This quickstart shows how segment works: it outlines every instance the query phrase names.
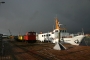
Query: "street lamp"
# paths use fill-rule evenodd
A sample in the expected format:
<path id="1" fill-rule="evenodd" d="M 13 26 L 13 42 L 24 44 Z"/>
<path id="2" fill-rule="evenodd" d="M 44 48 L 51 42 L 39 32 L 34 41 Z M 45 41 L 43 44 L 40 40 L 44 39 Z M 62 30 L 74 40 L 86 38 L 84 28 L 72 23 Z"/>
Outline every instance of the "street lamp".
<path id="1" fill-rule="evenodd" d="M 6 3 L 4 2 L 0 2 L 1 3 Z"/>
<path id="2" fill-rule="evenodd" d="M 3 41 L 3 36 L 2 38 L 3 34 L 0 34 L 0 38 L 2 45 L 2 52 L 1 50 L 2 55 L 1 56 L 3 55 L 3 51 L 4 47 L 3 43 L 2 39 Z M 2 3 L 2 4 L 6 2 L 1 2 L 0 1 L 0 5 Z M 2 60 L 2 56 L 1 59 Z"/>

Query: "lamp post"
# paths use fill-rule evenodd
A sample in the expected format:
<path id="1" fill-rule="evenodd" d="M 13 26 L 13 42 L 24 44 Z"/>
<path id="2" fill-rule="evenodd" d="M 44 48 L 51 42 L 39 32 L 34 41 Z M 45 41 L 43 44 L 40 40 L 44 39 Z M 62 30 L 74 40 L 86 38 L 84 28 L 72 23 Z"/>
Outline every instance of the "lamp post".
<path id="1" fill-rule="evenodd" d="M 2 3 L 6 3 L 4 2 L 0 2 L 0 3 L 4 4 Z"/>
<path id="2" fill-rule="evenodd" d="M 1 59 L 2 60 L 3 51 L 4 47 L 3 43 L 2 39 L 3 41 L 3 36 L 2 38 L 3 34 L 0 34 L 0 38 L 2 45 L 2 49 L 1 54 L 2 52 Z M 4 4 L 6 2 L 0 2 L 0 4 Z"/>

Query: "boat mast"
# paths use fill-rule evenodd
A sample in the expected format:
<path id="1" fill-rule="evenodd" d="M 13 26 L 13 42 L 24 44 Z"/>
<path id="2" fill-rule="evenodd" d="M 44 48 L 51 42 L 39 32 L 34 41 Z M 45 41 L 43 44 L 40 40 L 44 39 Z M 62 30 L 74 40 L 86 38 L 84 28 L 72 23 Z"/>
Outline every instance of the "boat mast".
<path id="1" fill-rule="evenodd" d="M 55 25 L 56 27 L 54 28 L 59 29 L 60 29 L 58 19 L 56 16 L 55 21 Z"/>

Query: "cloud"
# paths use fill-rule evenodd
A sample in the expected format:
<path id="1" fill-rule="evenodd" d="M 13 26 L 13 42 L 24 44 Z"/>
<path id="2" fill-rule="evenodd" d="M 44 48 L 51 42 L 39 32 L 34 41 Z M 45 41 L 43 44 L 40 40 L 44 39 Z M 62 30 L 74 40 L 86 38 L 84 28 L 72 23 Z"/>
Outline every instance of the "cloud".
<path id="1" fill-rule="evenodd" d="M 22 34 L 24 34 L 28 31 L 29 31 L 33 30 L 38 32 L 43 31 L 43 32 L 52 31 L 53 27 L 53 25 L 55 24 L 54 22 L 56 15 L 56 13 L 59 20 L 62 24 L 66 25 L 66 26 L 68 30 L 69 31 L 76 32 L 80 31 L 82 27 L 86 30 L 84 31 L 89 31 L 90 29 L 89 27 L 90 23 L 89 25 L 90 21 L 90 6 L 89 8 L 90 4 L 90 1 L 88 0 L 2 0 L 6 2 L 5 4 L 1 4 L 0 7 L 0 25 L 1 29 L 6 29 L 4 30 L 10 29 L 13 33 L 14 34 L 18 34 L 19 31 L 22 31 Z"/>

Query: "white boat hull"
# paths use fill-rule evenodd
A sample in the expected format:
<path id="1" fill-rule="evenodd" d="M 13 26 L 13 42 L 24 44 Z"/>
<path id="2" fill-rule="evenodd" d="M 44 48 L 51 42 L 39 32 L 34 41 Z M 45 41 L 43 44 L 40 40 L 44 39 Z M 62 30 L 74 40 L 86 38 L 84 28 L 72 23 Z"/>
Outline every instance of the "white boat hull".
<path id="1" fill-rule="evenodd" d="M 79 35 L 71 38 L 63 38 L 63 41 L 62 38 L 60 40 L 61 42 L 62 41 L 65 43 L 69 43 L 73 45 L 79 45 L 82 40 L 85 36 L 83 35 Z M 59 40 L 60 39 L 55 39 L 51 41 L 53 42 L 51 43 L 55 43 L 59 42 Z"/>

